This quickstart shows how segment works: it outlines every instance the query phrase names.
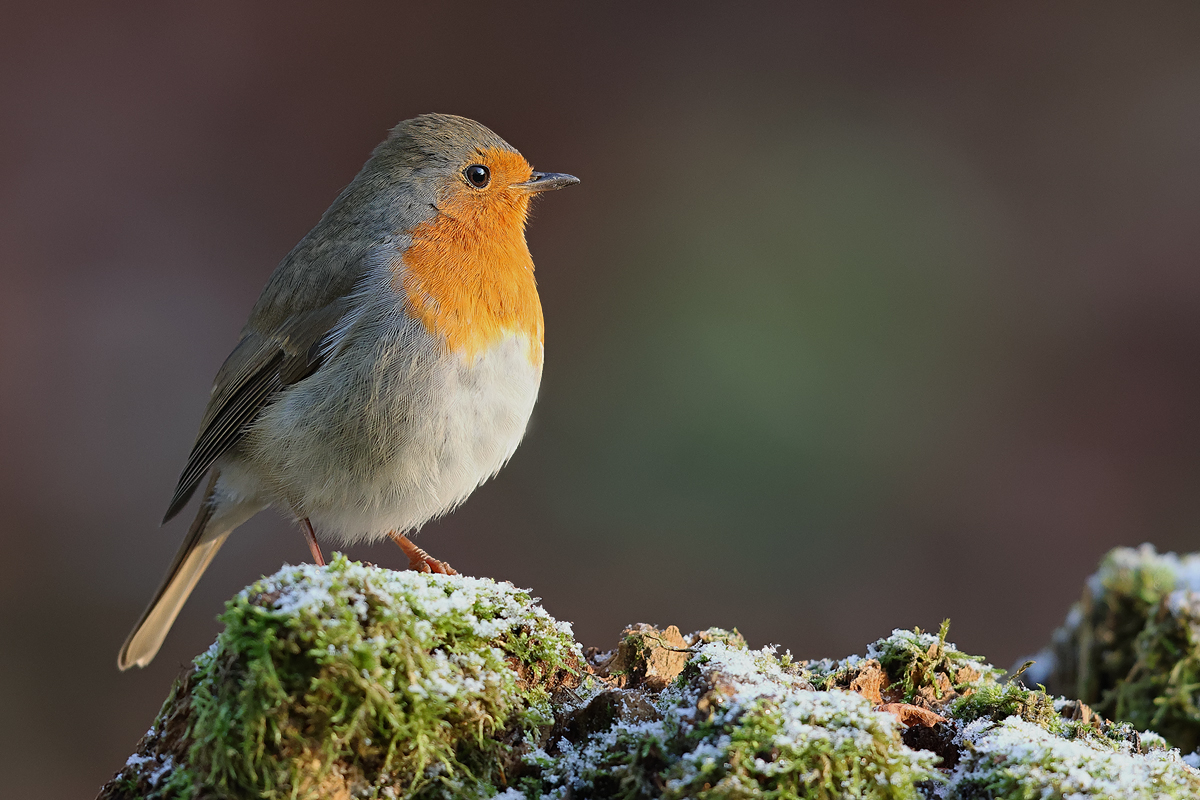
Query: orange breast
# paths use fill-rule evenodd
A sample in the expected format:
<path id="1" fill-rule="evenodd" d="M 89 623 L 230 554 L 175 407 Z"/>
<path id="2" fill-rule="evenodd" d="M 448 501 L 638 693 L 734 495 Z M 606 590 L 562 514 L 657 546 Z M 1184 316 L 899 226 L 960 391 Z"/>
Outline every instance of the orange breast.
<path id="1" fill-rule="evenodd" d="M 529 338 L 531 363 L 541 366 L 543 354 L 543 317 L 534 277 L 534 267 L 524 235 L 529 199 L 525 192 L 505 188 L 511 183 L 529 178 L 530 166 L 517 154 L 493 151 L 488 154 L 496 191 L 475 193 L 467 187 L 452 187 L 438 201 L 439 215 L 413 230 L 411 246 L 401 255 L 404 269 L 396 269 L 394 287 L 405 294 L 410 312 L 433 334 L 443 338 L 450 351 L 472 360 L 507 335 L 522 334 Z"/>

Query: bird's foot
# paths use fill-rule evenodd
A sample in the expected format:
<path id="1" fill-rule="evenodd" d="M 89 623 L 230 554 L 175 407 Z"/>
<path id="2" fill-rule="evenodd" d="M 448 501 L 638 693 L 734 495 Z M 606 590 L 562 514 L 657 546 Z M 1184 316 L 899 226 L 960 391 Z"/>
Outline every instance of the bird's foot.
<path id="1" fill-rule="evenodd" d="M 417 546 L 408 539 L 406 535 L 391 533 L 390 536 L 409 558 L 409 569 L 420 572 L 450 575 L 456 575 L 459 573 L 447 563 L 434 558 L 421 548 Z"/>

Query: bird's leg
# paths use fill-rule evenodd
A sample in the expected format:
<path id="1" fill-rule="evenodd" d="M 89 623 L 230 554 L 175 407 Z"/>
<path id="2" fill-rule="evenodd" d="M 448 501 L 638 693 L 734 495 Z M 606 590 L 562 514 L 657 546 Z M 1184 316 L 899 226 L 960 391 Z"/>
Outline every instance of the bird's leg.
<path id="1" fill-rule="evenodd" d="M 417 546 L 408 539 L 406 535 L 393 532 L 389 535 L 408 557 L 410 569 L 421 572 L 451 575 L 458 575 L 457 571 L 444 562 L 434 558 L 421 548 Z"/>
<path id="2" fill-rule="evenodd" d="M 304 518 L 300 520 L 306 541 L 310 549 L 314 562 L 319 566 L 325 566 L 326 564 L 319 545 L 316 539 L 314 530 L 308 518 Z"/>

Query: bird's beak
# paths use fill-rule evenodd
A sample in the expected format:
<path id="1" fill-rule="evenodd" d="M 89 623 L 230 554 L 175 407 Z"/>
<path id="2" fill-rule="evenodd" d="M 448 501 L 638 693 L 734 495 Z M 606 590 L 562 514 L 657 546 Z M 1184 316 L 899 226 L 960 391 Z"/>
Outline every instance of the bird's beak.
<path id="1" fill-rule="evenodd" d="M 523 189 L 532 193 L 537 193 L 556 190 L 577 184 L 581 181 L 572 175 L 560 173 L 543 173 L 534 171 L 529 180 L 521 183 L 512 184 L 516 188 Z"/>

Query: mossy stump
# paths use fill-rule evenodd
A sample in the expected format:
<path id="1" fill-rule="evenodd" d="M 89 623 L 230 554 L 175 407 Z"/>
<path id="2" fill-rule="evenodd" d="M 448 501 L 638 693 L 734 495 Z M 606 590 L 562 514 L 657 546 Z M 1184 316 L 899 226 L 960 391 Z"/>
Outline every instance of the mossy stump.
<path id="1" fill-rule="evenodd" d="M 526 592 L 488 580 L 384 570 L 337 557 L 328 567 L 288 567 L 242 591 L 227 605 L 222 635 L 181 677 L 137 751 L 101 793 L 100 798 L 482 798 L 572 800 L 591 798 L 946 798 L 1054 797 L 1189 798 L 1200 796 L 1200 774 L 1160 736 L 1096 716 L 1085 706 L 1004 679 L 1004 673 L 946 642 L 946 626 L 937 634 L 900 630 L 844 660 L 798 661 L 772 648 L 751 650 L 736 631 L 710 630 L 684 635 L 675 627 L 631 626 L 613 651 L 583 653 L 566 624 L 554 621 Z"/>
<path id="2" fill-rule="evenodd" d="M 1101 714 L 1157 731 L 1185 753 L 1200 747 L 1200 554 L 1158 554 L 1150 544 L 1138 548 L 1117 548 L 1105 556 L 1097 573 L 1087 581 L 1081 600 L 1070 610 L 1065 625 L 1056 632 L 1051 645 L 1036 657 L 1035 666 L 1029 671 L 1030 679 L 1044 684 L 1049 690 L 1079 699 Z"/>

